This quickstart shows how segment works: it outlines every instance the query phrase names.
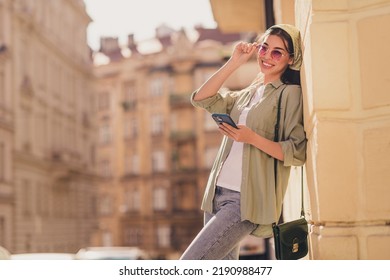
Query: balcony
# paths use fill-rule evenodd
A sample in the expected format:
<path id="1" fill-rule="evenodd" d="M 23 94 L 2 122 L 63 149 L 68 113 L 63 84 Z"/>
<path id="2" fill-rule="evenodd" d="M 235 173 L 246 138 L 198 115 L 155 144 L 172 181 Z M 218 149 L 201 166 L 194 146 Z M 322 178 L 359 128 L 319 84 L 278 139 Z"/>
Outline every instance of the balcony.
<path id="1" fill-rule="evenodd" d="M 170 96 L 169 101 L 172 108 L 184 107 L 188 106 L 192 106 L 191 102 L 190 101 L 191 94 L 186 93 L 182 94 L 175 93 L 171 93 Z"/>
<path id="2" fill-rule="evenodd" d="M 137 101 L 123 101 L 121 105 L 122 105 L 123 110 L 126 112 L 135 110 L 137 107 Z"/>
<path id="3" fill-rule="evenodd" d="M 51 158 L 53 161 L 57 161 L 68 162 L 70 160 L 70 156 L 69 153 L 64 150 L 53 150 L 51 154 Z"/>
<path id="4" fill-rule="evenodd" d="M 194 131 L 174 131 L 173 133 L 172 131 L 170 137 L 171 141 L 178 142 L 182 142 L 191 141 L 195 140 L 196 136 Z"/>
<path id="5" fill-rule="evenodd" d="M 187 145 L 179 146 L 175 148 L 172 152 L 171 157 L 171 166 L 173 173 L 173 177 L 180 181 L 184 181 L 191 180 L 192 176 L 196 174 L 197 167 L 196 163 L 197 161 L 196 159 L 195 146 L 191 144 Z M 184 177 L 181 176 L 184 175 Z"/>

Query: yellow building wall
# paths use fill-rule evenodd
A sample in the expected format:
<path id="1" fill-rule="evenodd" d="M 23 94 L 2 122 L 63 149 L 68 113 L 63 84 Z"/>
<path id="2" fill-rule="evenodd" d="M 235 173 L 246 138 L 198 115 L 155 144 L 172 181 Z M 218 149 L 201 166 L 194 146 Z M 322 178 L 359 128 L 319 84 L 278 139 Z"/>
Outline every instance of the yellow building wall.
<path id="1" fill-rule="evenodd" d="M 390 0 L 348 0 L 332 1 L 310 0 L 273 0 L 275 22 L 295 24 L 301 31 L 304 44 L 304 63 L 301 73 L 304 98 L 305 127 L 308 140 L 308 154 L 305 183 L 308 187 L 305 192 L 306 216 L 313 224 L 310 236 L 311 248 L 310 259 L 390 259 L 390 191 L 388 187 L 390 182 L 390 94 L 390 69 L 388 65 L 390 58 L 388 47 L 390 43 Z M 228 21 L 240 3 L 233 1 L 226 2 L 210 0 L 215 18 L 220 28 L 228 30 L 257 31 L 265 30 L 258 21 L 252 21 L 242 18 L 240 22 Z M 298 169 L 292 169 L 289 189 L 286 195 L 284 217 L 288 220 L 295 218 L 300 202 L 296 197 L 300 178 Z M 252 0 L 262 5 L 262 0 Z M 223 4 L 231 5 L 223 8 Z"/>
<path id="2" fill-rule="evenodd" d="M 390 191 L 388 187 L 390 182 L 390 160 L 388 156 L 390 152 L 390 71 L 388 66 L 390 54 L 387 50 L 390 40 L 390 33 L 386 30 L 390 24 L 390 1 L 371 0 L 363 1 L 297 1 L 295 7 L 296 23 L 302 32 L 305 48 L 303 74 L 303 86 L 305 98 L 305 125 L 309 142 L 307 163 L 313 230 L 310 237 L 312 246 L 311 259 L 390 259 L 390 230 L 388 223 L 390 216 Z"/>

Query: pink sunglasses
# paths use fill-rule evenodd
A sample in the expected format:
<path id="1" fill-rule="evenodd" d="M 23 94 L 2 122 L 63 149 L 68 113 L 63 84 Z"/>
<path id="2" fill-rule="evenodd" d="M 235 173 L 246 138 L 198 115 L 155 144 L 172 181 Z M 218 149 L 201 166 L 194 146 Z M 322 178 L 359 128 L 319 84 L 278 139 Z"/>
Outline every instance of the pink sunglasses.
<path id="1" fill-rule="evenodd" d="M 270 53 L 271 58 L 276 61 L 278 61 L 283 57 L 281 56 L 285 56 L 288 54 L 281 53 L 283 52 L 277 49 L 273 49 Z M 258 46 L 258 54 L 261 56 L 265 56 L 269 50 L 269 47 L 263 44 L 262 44 Z M 291 55 L 290 53 L 289 55 Z"/>

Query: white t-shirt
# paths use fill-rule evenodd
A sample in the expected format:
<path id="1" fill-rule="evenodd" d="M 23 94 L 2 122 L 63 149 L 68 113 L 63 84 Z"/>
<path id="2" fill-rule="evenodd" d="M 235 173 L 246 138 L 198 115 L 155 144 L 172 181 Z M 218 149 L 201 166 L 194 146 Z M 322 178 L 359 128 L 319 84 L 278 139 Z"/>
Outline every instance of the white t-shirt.
<path id="1" fill-rule="evenodd" d="M 223 165 L 217 180 L 217 186 L 227 188 L 236 191 L 240 191 L 241 182 L 242 176 L 242 163 L 243 149 L 244 143 L 234 141 L 229 154 Z M 264 87 L 262 84 L 255 93 L 248 105 L 241 111 L 239 118 L 238 124 L 246 124 L 246 119 L 249 111 L 251 110 L 252 106 L 259 102 L 263 95 L 264 91 Z"/>

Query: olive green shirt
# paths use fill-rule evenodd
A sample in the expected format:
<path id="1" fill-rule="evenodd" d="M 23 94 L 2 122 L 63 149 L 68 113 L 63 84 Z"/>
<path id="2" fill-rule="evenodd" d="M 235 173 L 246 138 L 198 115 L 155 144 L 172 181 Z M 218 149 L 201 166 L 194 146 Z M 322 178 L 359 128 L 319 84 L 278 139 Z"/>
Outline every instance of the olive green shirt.
<path id="1" fill-rule="evenodd" d="M 252 234 L 258 236 L 267 237 L 272 235 L 272 223 L 277 222 L 281 214 L 283 198 L 287 187 L 291 166 L 303 165 L 306 159 L 306 139 L 303 124 L 303 108 L 301 87 L 297 85 L 287 85 L 278 80 L 266 85 L 263 96 L 260 101 L 252 107 L 247 116 L 246 126 L 258 134 L 270 140 L 274 141 L 274 131 L 277 115 L 278 99 L 283 89 L 281 108 L 279 136 L 284 157 L 284 161 L 278 161 L 277 180 L 277 186 L 275 186 L 274 169 L 274 158 L 252 145 L 244 143 L 243 152 L 241 190 L 241 220 L 248 220 L 259 225 Z M 194 101 L 194 97 L 197 91 L 192 94 L 191 101 L 194 106 L 203 108 L 212 113 L 228 113 L 236 123 L 239 119 L 240 111 L 249 103 L 260 83 L 256 83 L 240 91 L 230 91 L 223 93 L 219 92 L 215 95 L 200 101 Z M 230 151 L 233 141 L 229 138 L 224 136 L 209 177 L 201 208 L 205 211 L 211 213 L 217 178 L 222 166 Z"/>

